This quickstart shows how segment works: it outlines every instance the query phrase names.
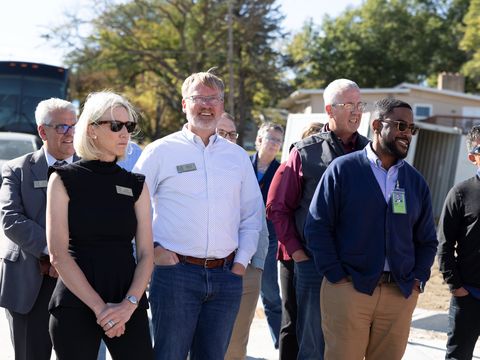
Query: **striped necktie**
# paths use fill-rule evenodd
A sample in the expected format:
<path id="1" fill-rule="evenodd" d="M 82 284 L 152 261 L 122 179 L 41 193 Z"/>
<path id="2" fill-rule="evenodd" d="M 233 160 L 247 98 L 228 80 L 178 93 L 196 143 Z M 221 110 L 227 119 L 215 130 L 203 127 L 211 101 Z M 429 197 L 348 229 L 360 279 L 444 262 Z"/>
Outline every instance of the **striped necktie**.
<path id="1" fill-rule="evenodd" d="M 61 167 L 59 166 L 63 166 L 67 164 L 68 163 L 64 160 L 59 161 L 57 160 L 54 164 L 54 166 Z"/>

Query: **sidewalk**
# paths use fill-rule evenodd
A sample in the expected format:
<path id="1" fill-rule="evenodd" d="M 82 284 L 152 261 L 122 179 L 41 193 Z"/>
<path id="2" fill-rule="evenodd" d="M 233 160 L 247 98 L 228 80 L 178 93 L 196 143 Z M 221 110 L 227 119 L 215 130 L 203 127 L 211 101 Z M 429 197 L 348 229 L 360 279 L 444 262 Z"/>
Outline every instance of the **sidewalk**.
<path id="1" fill-rule="evenodd" d="M 402 360 L 443 360 L 445 355 L 446 332 L 448 317 L 446 312 L 439 312 L 421 309 L 417 308 L 413 314 L 411 330 L 406 352 Z M 257 308 L 256 315 L 252 324 L 247 353 L 247 360 L 278 360 L 278 350 L 274 349 L 273 344 L 260 302 Z M 0 309 L 0 350 L 0 360 L 14 360 L 13 352 L 10 340 L 9 330 L 4 309 Z M 475 350 L 473 359 L 480 359 L 480 344 L 477 343 Z M 107 355 L 107 360 L 111 360 L 110 356 Z M 385 354 L 385 358 L 388 359 L 388 354 Z"/>

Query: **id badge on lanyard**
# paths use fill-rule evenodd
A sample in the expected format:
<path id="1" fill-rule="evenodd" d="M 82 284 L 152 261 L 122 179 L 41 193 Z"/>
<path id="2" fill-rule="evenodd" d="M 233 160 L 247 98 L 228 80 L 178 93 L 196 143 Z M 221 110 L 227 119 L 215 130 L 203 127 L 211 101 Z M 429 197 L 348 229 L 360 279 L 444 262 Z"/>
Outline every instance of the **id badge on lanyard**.
<path id="1" fill-rule="evenodd" d="M 392 202 L 392 210 L 394 214 L 407 214 L 407 207 L 406 202 L 405 189 L 400 188 L 397 180 L 397 185 L 395 189 L 393 190 L 391 198 Z"/>

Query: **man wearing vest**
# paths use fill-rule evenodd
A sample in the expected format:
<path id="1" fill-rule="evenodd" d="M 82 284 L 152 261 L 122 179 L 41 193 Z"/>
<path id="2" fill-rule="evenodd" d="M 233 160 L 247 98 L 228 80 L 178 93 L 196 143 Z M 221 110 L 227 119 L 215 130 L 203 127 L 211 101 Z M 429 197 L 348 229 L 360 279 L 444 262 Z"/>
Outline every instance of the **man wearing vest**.
<path id="1" fill-rule="evenodd" d="M 418 130 L 413 121 L 413 113 L 409 104 L 392 98 L 386 98 L 376 103 L 372 125 L 373 143 L 367 145 L 364 149 L 334 160 L 326 170 L 314 194 L 306 222 L 304 234 L 318 270 L 324 277 L 320 294 L 323 333 L 325 337 L 325 359 L 374 360 L 386 359 L 400 360 L 404 354 L 409 334 L 411 317 L 419 295 L 429 277 L 438 242 L 436 236 L 429 189 L 421 174 L 405 161 L 412 138 Z"/>
<path id="2" fill-rule="evenodd" d="M 296 289 L 297 303 L 297 334 L 299 350 L 297 359 L 323 359 L 324 343 L 321 327 L 320 305 L 319 296 L 322 277 L 316 270 L 313 259 L 307 248 L 307 244 L 303 236 L 303 230 L 309 206 L 318 182 L 329 164 L 336 158 L 356 150 L 363 149 L 369 140 L 358 134 L 357 130 L 359 126 L 365 105 L 361 100 L 359 87 L 355 82 L 345 79 L 337 79 L 328 85 L 323 94 L 328 121 L 322 133 L 307 138 L 296 143 L 288 158 L 282 178 L 277 191 L 278 195 L 270 202 L 267 211 L 267 218 L 273 222 L 278 238 L 295 262 Z"/>

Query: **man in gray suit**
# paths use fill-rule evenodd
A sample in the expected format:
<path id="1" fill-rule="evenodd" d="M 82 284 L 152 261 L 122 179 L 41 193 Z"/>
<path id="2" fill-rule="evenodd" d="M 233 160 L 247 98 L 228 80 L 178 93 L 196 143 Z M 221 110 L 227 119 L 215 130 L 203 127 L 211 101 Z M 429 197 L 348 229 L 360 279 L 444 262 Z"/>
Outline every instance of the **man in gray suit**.
<path id="1" fill-rule="evenodd" d="M 52 347 L 48 330 L 49 315 L 48 310 L 48 303 L 56 283 L 57 274 L 54 268 L 50 266 L 45 232 L 47 172 L 48 166 L 69 163 L 74 160 L 73 135 L 76 122 L 76 109 L 71 103 L 64 100 L 52 98 L 38 103 L 35 114 L 38 132 L 43 142 L 43 147 L 37 151 L 9 161 L 2 168 L 3 183 L 0 189 L 0 210 L 4 235 L 0 240 L 0 307 L 5 307 L 15 354 L 15 360 L 50 360 Z"/>

